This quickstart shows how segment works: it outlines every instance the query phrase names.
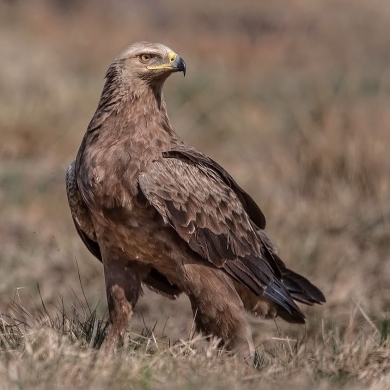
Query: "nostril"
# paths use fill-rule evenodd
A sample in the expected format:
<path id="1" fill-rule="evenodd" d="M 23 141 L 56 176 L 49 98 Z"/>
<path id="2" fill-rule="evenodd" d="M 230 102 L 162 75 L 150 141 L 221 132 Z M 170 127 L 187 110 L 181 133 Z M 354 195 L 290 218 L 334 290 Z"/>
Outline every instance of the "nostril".
<path id="1" fill-rule="evenodd" d="M 167 55 L 168 59 L 169 63 L 170 63 L 174 62 L 177 57 L 177 54 L 173 52 L 168 53 L 168 57 Z"/>

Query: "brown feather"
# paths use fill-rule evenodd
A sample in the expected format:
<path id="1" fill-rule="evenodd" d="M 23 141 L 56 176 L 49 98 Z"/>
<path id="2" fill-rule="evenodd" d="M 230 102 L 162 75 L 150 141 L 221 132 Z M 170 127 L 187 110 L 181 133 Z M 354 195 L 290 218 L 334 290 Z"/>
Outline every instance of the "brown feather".
<path id="1" fill-rule="evenodd" d="M 286 268 L 283 262 L 276 256 L 274 247 L 263 231 L 267 222 L 259 207 L 220 165 L 183 142 L 170 125 L 162 92 L 163 83 L 172 72 L 185 69 L 184 61 L 164 45 L 141 42 L 130 46 L 110 65 L 99 104 L 85 134 L 75 162 L 71 164 L 67 176 L 67 193 L 72 216 L 78 233 L 86 246 L 104 265 L 110 316 L 110 328 L 106 343 L 111 345 L 122 335 L 141 291 L 141 281 L 152 289 L 173 298 L 183 291 L 189 296 L 196 319 L 197 330 L 222 338 L 226 345 L 235 346 L 246 341 L 253 352 L 243 309 L 269 317 L 279 315 L 291 322 L 304 322 L 304 316 L 293 299 L 309 304 L 324 302 L 323 294 L 306 279 Z M 145 52 L 151 60 L 146 64 L 142 59 Z"/>

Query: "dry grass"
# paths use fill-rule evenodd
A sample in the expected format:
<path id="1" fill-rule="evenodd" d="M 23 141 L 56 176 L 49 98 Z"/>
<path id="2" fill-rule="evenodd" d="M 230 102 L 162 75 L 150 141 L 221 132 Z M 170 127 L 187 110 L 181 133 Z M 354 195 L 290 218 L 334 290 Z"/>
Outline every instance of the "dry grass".
<path id="1" fill-rule="evenodd" d="M 130 332 L 123 346 L 112 356 L 105 356 L 99 349 L 103 336 L 104 326 L 93 311 L 86 310 L 78 312 L 73 309 L 68 316 L 62 307 L 53 318 L 43 308 L 33 315 L 15 301 L 13 310 L 18 313 L 18 320 L 4 318 L 0 327 L 1 332 L 0 345 L 2 352 L 0 375 L 4 389 L 37 388 L 41 389 L 74 388 L 102 389 L 113 388 L 211 389 L 272 388 L 288 386 L 294 389 L 311 389 L 314 385 L 319 388 L 356 388 L 387 389 L 390 383 L 389 351 L 386 342 L 388 321 L 385 329 L 380 330 L 368 320 L 372 328 L 369 332 L 356 328 L 352 322 L 346 330 L 336 328 L 325 330 L 324 323 L 318 329 L 318 335 L 295 340 L 285 335 L 266 338 L 257 346 L 258 358 L 255 368 L 218 349 L 217 341 L 208 342 L 198 335 L 189 339 L 179 339 L 174 342 L 155 334 L 154 329 L 144 328 L 142 335 Z"/>
<path id="2" fill-rule="evenodd" d="M 44 388 L 130 388 L 225 389 L 290 387 L 300 389 L 356 388 L 385 389 L 390 388 L 390 358 L 387 345 L 390 301 L 390 109 L 390 5 L 382 1 L 345 0 L 339 1 L 279 0 L 256 5 L 253 1 L 229 2 L 200 0 L 190 6 L 178 0 L 145 2 L 37 0 L 33 2 L 0 2 L 0 236 L 1 248 L 0 309 L 3 314 L 0 336 L 0 379 L 3 389 Z M 287 263 L 313 280 L 325 292 L 328 302 L 324 307 L 305 309 L 309 319 L 306 328 L 250 319 L 260 358 L 256 369 L 234 359 L 198 337 L 189 338 L 192 323 L 189 302 L 184 296 L 174 303 L 148 291 L 140 301 L 124 347 L 108 360 L 97 351 L 107 313 L 101 265 L 87 253 L 71 222 L 64 191 L 64 172 L 75 154 L 98 101 L 104 72 L 112 59 L 129 43 L 142 39 L 164 42 L 185 58 L 188 68 L 187 78 L 171 77 L 165 89 L 171 121 L 186 141 L 219 161 L 258 202 L 268 218 L 267 229 Z"/>

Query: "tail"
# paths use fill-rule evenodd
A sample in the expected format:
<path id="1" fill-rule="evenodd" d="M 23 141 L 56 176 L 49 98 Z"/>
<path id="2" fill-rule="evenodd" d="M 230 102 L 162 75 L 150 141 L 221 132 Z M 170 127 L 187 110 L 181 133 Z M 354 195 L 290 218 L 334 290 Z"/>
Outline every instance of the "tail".
<path id="1" fill-rule="evenodd" d="M 293 299 L 300 302 L 311 306 L 315 304 L 321 304 L 326 302 L 325 297 L 321 291 L 306 278 L 298 274 L 287 268 L 282 260 L 275 254 L 273 254 L 276 263 L 281 271 L 283 279 L 283 284 L 287 289 L 289 293 Z"/>
<path id="2" fill-rule="evenodd" d="M 273 318 L 277 316 L 290 323 L 305 323 L 305 316 L 296 304 L 294 300 L 311 306 L 315 304 L 321 304 L 326 301 L 323 293 L 306 278 L 294 272 L 287 268 L 282 260 L 274 253 L 271 254 L 280 271 L 282 276 L 281 280 L 277 280 L 268 285 L 262 296 L 258 296 L 243 286 L 235 284 L 236 289 L 244 303 L 245 309 L 255 315 L 260 315 L 266 318 Z"/>
<path id="3" fill-rule="evenodd" d="M 312 306 L 315 304 L 321 304 L 326 302 L 325 297 L 321 291 L 307 279 L 287 268 L 282 260 L 277 255 L 273 253 L 273 257 L 282 274 L 282 288 L 275 283 L 271 283 L 267 288 L 263 296 L 265 296 L 277 304 L 277 314 L 286 321 L 292 323 L 305 323 L 305 317 L 301 310 L 297 306 L 294 301 L 292 306 L 291 303 L 291 298 L 296 301 Z M 280 297 L 282 296 L 284 300 L 280 303 Z M 285 291 L 289 291 L 286 298 Z"/>

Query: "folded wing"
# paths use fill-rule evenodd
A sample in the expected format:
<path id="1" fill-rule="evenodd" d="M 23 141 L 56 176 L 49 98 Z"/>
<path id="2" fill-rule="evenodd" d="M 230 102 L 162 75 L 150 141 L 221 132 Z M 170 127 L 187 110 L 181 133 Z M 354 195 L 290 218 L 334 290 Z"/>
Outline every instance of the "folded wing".
<path id="1" fill-rule="evenodd" d="M 222 269 L 234 279 L 248 288 L 258 296 L 265 296 L 280 305 L 288 312 L 304 321 L 304 316 L 283 284 L 281 271 L 267 246 L 263 242 L 257 232 L 260 226 L 265 226 L 265 218 L 256 204 L 234 181 L 221 167 L 205 156 L 191 149 L 176 150 L 165 153 L 163 158 L 152 163 L 147 172 L 140 175 L 139 181 L 140 187 L 145 196 L 161 215 L 166 223 L 172 226 L 183 240 L 187 242 L 190 248 L 199 254 L 214 266 Z"/>

